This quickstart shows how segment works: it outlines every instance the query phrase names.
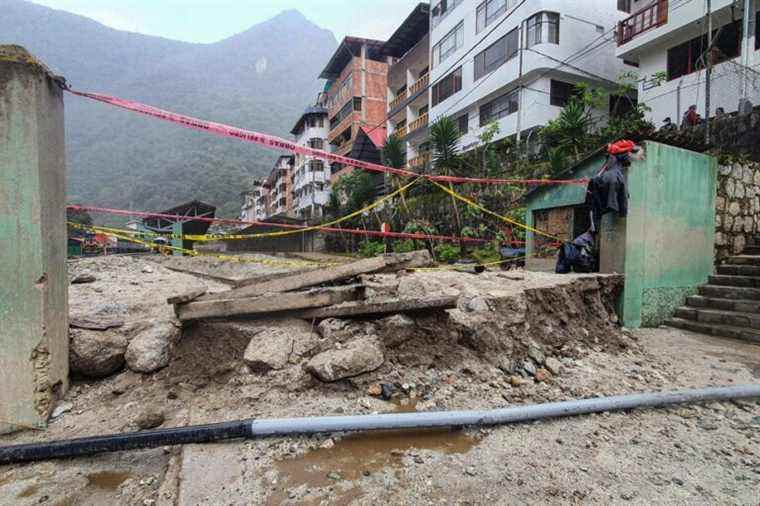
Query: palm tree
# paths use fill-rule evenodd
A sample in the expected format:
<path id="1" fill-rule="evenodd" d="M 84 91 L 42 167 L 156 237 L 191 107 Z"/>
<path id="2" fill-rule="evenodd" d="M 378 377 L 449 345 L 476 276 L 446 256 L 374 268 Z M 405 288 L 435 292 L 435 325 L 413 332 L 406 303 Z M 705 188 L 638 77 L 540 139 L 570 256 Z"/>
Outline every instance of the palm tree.
<path id="1" fill-rule="evenodd" d="M 396 133 L 392 133 L 387 139 L 381 153 L 383 164 L 388 167 L 400 169 L 404 167 L 406 156 L 402 139 Z M 390 175 L 389 179 L 394 190 L 399 188 L 401 185 L 400 177 L 395 175 Z M 408 214 L 408 208 L 403 191 L 400 195 L 402 203 Z"/>
<path id="2" fill-rule="evenodd" d="M 442 116 L 430 127 L 430 139 L 432 150 L 432 164 L 435 170 L 441 174 L 452 176 L 458 171 L 461 164 L 461 156 L 457 145 L 460 134 L 458 127 L 452 119 L 446 116 Z M 461 234 L 462 227 L 460 215 L 455 197 L 451 194 L 452 205 L 457 227 L 457 235 Z M 464 242 L 460 240 L 460 249 L 463 253 L 465 249 Z M 453 185 L 449 182 L 449 187 L 453 192 Z"/>

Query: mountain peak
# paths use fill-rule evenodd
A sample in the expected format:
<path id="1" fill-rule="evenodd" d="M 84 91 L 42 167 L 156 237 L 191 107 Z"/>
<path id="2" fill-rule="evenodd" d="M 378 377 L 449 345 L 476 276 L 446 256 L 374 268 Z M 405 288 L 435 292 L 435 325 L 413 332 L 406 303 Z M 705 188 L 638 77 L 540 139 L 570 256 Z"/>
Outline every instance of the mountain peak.
<path id="1" fill-rule="evenodd" d="M 299 10 L 295 9 L 287 9 L 282 11 L 271 19 L 274 21 L 289 21 L 310 22 Z"/>

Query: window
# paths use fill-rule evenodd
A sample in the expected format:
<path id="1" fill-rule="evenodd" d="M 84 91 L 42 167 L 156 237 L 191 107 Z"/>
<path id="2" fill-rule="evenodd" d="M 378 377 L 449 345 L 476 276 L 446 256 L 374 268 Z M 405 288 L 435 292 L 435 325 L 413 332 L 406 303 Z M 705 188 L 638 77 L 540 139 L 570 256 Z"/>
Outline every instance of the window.
<path id="1" fill-rule="evenodd" d="M 307 123 L 308 127 L 312 128 L 319 127 L 323 127 L 324 125 L 324 118 L 321 116 L 310 116 L 308 119 Z"/>
<path id="2" fill-rule="evenodd" d="M 638 62 L 633 61 L 624 59 L 623 62 L 626 65 L 638 68 L 640 66 Z"/>
<path id="3" fill-rule="evenodd" d="M 324 162 L 321 160 L 313 160 L 309 162 L 309 170 L 312 172 L 316 172 L 323 171 L 324 169 Z"/>
<path id="4" fill-rule="evenodd" d="M 552 106 L 565 107 L 573 96 L 577 96 L 579 92 L 575 85 L 568 83 L 551 79 L 550 85 L 550 103 Z"/>
<path id="5" fill-rule="evenodd" d="M 324 142 L 323 139 L 317 138 L 313 138 L 309 140 L 308 144 L 310 148 L 322 150 L 324 146 Z"/>
<path id="6" fill-rule="evenodd" d="M 477 80 L 496 69 L 509 60 L 515 57 L 518 53 L 519 35 L 519 30 L 516 28 L 474 57 L 474 79 Z"/>
<path id="7" fill-rule="evenodd" d="M 432 65 L 436 66 L 443 62 L 463 45 L 463 22 L 460 22 L 456 27 L 445 36 L 433 47 L 432 54 Z"/>
<path id="8" fill-rule="evenodd" d="M 462 86 L 462 67 L 461 66 L 442 79 L 432 87 L 432 105 L 435 106 L 461 90 Z"/>
<path id="9" fill-rule="evenodd" d="M 463 2 L 461 0 L 440 0 L 434 4 L 432 11 L 431 10 L 432 23 L 434 27 L 438 25 L 442 19 L 456 7 Z"/>
<path id="10" fill-rule="evenodd" d="M 484 0 L 478 7 L 476 13 L 476 31 L 478 33 L 511 8 L 517 3 L 517 0 Z"/>
<path id="11" fill-rule="evenodd" d="M 333 129 L 337 126 L 347 117 L 354 111 L 353 107 L 355 102 L 355 98 L 354 101 L 350 101 L 344 105 L 342 109 L 330 120 L 330 128 Z M 361 97 L 355 97 L 360 99 L 359 100 L 361 104 Z"/>
<path id="12" fill-rule="evenodd" d="M 632 9 L 631 7 L 632 1 L 633 0 L 618 0 L 617 3 L 617 10 L 622 12 L 631 13 Z"/>
<path id="13" fill-rule="evenodd" d="M 331 109 L 346 100 L 349 96 L 353 95 L 353 73 L 349 73 L 349 74 L 344 80 L 336 89 L 335 93 L 329 98 L 328 103 L 328 108 Z"/>
<path id="14" fill-rule="evenodd" d="M 362 98 L 360 97 L 354 97 L 353 100 L 353 110 L 356 111 L 361 111 L 362 109 Z"/>
<path id="15" fill-rule="evenodd" d="M 456 120 L 460 136 L 464 135 L 468 132 L 469 128 L 469 118 L 468 114 L 464 114 Z"/>
<path id="16" fill-rule="evenodd" d="M 705 68 L 706 61 L 707 35 L 695 38 L 669 49 L 667 55 L 667 68 L 668 80 L 673 80 Z M 741 21 L 739 20 L 722 27 L 714 32 L 714 45 L 710 55 L 713 65 L 738 57 L 741 51 Z"/>
<path id="17" fill-rule="evenodd" d="M 507 116 L 518 111 L 519 107 L 519 90 L 516 89 L 495 99 L 489 103 L 485 104 L 480 107 L 480 127 L 485 126 L 491 122 Z"/>
<path id="18" fill-rule="evenodd" d="M 559 14 L 550 12 L 541 12 L 528 19 L 527 24 L 527 34 L 526 47 L 531 47 L 538 44 L 546 43 L 559 44 Z"/>
<path id="19" fill-rule="evenodd" d="M 759 10 L 756 14 L 755 27 L 755 50 L 760 50 L 760 12 Z"/>

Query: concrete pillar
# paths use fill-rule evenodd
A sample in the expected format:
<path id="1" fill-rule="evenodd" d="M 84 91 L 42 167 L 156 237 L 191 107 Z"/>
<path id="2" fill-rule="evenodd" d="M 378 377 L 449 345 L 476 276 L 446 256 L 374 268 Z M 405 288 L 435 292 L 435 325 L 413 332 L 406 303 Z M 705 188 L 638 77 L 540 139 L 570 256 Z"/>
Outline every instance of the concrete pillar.
<path id="1" fill-rule="evenodd" d="M 44 427 L 56 402 L 68 389 L 68 315 L 66 257 L 64 120 L 63 93 L 47 69 L 20 46 L 0 46 L 0 434 L 29 427 Z"/>

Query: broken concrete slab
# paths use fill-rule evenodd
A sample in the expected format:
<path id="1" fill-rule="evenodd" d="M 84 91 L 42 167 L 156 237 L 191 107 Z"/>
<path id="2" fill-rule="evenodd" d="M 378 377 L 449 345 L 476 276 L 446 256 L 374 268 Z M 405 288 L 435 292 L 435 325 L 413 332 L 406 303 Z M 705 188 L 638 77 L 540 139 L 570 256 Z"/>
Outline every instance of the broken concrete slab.
<path id="1" fill-rule="evenodd" d="M 276 297 L 267 296 L 248 298 L 213 300 L 200 300 L 176 306 L 177 315 L 182 322 L 210 318 L 220 318 L 240 316 L 252 316 L 263 315 L 323 307 L 361 299 L 364 295 L 362 286 L 354 286 L 318 290 L 302 293 L 286 293 L 280 294 Z"/>
<path id="2" fill-rule="evenodd" d="M 175 296 L 167 298 L 167 304 L 173 305 L 185 303 L 190 302 L 206 294 L 207 292 L 207 288 L 203 287 Z"/>
<path id="3" fill-rule="evenodd" d="M 207 295 L 200 299 L 205 300 L 235 299 L 263 295 L 269 293 L 281 293 L 320 285 L 325 283 L 346 280 L 362 274 L 377 272 L 394 272 L 407 269 L 425 267 L 432 264 L 432 258 L 426 250 L 397 254 L 389 254 L 357 261 L 333 267 L 308 271 L 284 277 L 276 277 L 268 281 L 252 284 L 225 292 Z"/>
<path id="4" fill-rule="evenodd" d="M 457 307 L 458 296 L 443 296 L 426 299 L 407 299 L 368 303 L 364 302 L 355 302 L 304 311 L 298 316 L 305 319 L 316 319 L 335 318 L 376 316 L 400 313 L 414 313 L 439 310 L 452 309 Z"/>
<path id="5" fill-rule="evenodd" d="M 320 380 L 326 382 L 333 382 L 343 379 L 352 377 L 378 369 L 384 362 L 383 350 L 377 340 L 373 338 L 363 338 L 352 341 L 345 348 L 326 351 L 315 356 L 305 366 L 306 370 Z"/>

